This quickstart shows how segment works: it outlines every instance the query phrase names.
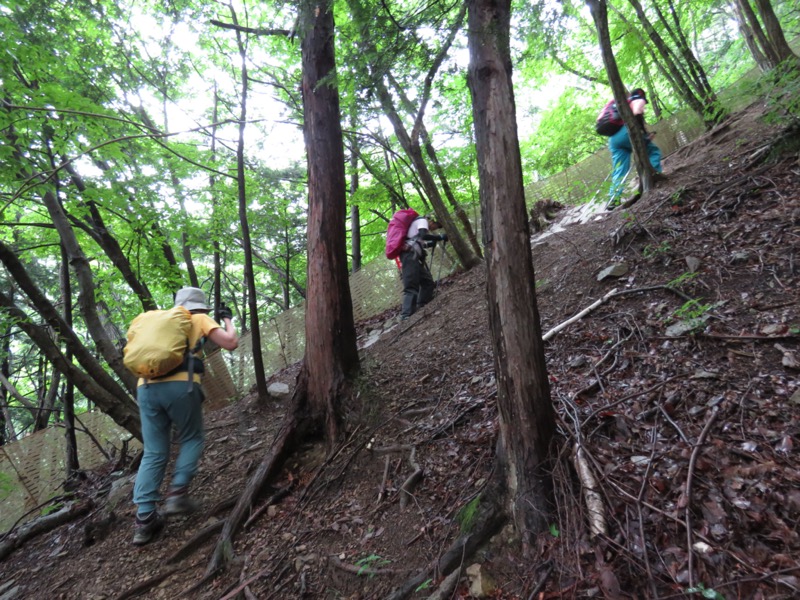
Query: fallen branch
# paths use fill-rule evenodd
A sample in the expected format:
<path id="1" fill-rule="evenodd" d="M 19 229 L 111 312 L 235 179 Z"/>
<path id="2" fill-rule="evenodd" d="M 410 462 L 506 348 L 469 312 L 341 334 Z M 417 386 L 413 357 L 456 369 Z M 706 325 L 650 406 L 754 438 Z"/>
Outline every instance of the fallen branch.
<path id="1" fill-rule="evenodd" d="M 688 563 L 687 567 L 688 575 L 688 584 L 690 588 L 694 586 L 693 557 L 691 518 L 691 498 L 693 478 L 696 461 L 701 447 L 719 413 L 719 406 L 715 406 L 712 410 L 700 435 L 693 449 L 688 468 L 685 496 L 686 500 L 685 515 L 685 522 L 687 538 L 687 551 Z"/>
<path id="2" fill-rule="evenodd" d="M 553 337 L 558 333 L 573 323 L 579 320 L 616 295 L 617 295 L 617 290 L 613 289 L 604 296 L 569 319 L 556 326 L 542 336 L 542 341 L 547 341 Z"/>
<path id="3" fill-rule="evenodd" d="M 371 568 L 366 566 L 354 565 L 342 562 L 337 556 L 330 556 L 328 559 L 330 564 L 335 567 L 346 572 L 362 576 L 366 576 L 370 577 L 378 575 L 405 573 L 410 569 Z"/>
<path id="4" fill-rule="evenodd" d="M 29 522 L 10 532 L 6 536 L 0 543 L 0 561 L 4 560 L 15 550 L 31 539 L 39 535 L 53 530 L 60 526 L 88 513 L 93 508 L 94 504 L 91 500 L 85 500 L 69 503 L 60 510 Z"/>
<path id="5" fill-rule="evenodd" d="M 271 506 L 277 503 L 291 492 L 296 485 L 298 479 L 294 479 L 287 485 L 277 491 L 258 509 L 250 516 L 244 524 L 243 528 L 247 528 L 261 515 Z"/>
<path id="6" fill-rule="evenodd" d="M 574 463 L 584 491 L 584 496 L 589 514 L 589 519 L 590 529 L 593 537 L 601 534 L 608 535 L 608 529 L 604 514 L 604 506 L 600 494 L 596 491 L 597 483 L 580 445 L 576 443 L 573 456 Z"/>

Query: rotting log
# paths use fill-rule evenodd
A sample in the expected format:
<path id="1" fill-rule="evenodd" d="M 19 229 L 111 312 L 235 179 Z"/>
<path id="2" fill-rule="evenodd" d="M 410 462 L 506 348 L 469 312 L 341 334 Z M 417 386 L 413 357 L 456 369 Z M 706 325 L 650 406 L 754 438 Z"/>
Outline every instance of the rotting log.
<path id="1" fill-rule="evenodd" d="M 95 504 L 90 500 L 70 502 L 58 511 L 33 520 L 10 532 L 0 541 L 0 561 L 4 560 L 15 550 L 31 539 L 39 535 L 53 530 L 60 526 L 88 513 Z"/>

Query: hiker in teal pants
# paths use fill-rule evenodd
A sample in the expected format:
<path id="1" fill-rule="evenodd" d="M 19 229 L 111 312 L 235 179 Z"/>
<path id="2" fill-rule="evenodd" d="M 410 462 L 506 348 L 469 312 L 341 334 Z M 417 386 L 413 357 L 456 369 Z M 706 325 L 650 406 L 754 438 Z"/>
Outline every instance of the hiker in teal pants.
<path id="1" fill-rule="evenodd" d="M 622 194 L 624 181 L 631 167 L 632 144 L 628 132 L 627 126 L 623 126 L 620 130 L 609 138 L 609 149 L 611 153 L 613 166 L 611 187 L 609 193 L 609 207 L 618 204 Z M 628 100 L 630 106 L 635 117 L 639 120 L 644 129 L 644 109 L 647 102 L 644 90 L 635 88 Z M 658 174 L 662 172 L 661 158 L 662 154 L 660 149 L 652 141 L 653 133 L 646 134 L 645 140 L 649 161 Z"/>

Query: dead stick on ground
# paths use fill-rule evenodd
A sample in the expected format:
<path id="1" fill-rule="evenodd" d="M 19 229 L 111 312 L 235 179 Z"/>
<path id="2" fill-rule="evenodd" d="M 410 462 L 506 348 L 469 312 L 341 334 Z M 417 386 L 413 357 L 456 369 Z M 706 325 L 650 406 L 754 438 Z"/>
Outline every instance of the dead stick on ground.
<path id="1" fill-rule="evenodd" d="M 574 459 L 575 467 L 581 481 L 584 491 L 584 497 L 589 514 L 590 528 L 593 537 L 601 534 L 608 535 L 607 525 L 604 513 L 604 507 L 602 498 L 596 490 L 597 486 L 597 482 L 585 457 L 580 444 L 576 443 L 574 450 Z"/>
<path id="2" fill-rule="evenodd" d="M 712 411 L 693 449 L 689 464 L 686 485 L 686 499 L 685 522 L 687 538 L 688 576 L 688 583 L 690 588 L 694 587 L 693 556 L 691 518 L 691 500 L 692 486 L 694 470 L 698 454 L 711 428 L 719 413 L 719 406 L 715 406 Z"/>
<path id="3" fill-rule="evenodd" d="M 221 531 L 224 525 L 224 520 L 219 520 L 196 533 L 165 561 L 165 564 L 172 564 L 182 560 L 197 550 L 199 546 L 209 538 Z"/>

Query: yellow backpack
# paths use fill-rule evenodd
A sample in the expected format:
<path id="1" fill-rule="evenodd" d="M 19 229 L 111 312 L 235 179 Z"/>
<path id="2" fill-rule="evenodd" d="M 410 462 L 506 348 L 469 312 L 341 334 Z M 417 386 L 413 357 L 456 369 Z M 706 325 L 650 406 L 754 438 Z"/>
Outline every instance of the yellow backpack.
<path id="1" fill-rule="evenodd" d="M 171 309 L 148 311 L 137 316 L 132 322 L 127 333 L 127 343 L 123 352 L 123 364 L 136 376 L 147 379 L 161 377 L 179 369 L 190 352 L 189 339 L 192 325 L 190 312 L 182 306 L 177 306 Z"/>

